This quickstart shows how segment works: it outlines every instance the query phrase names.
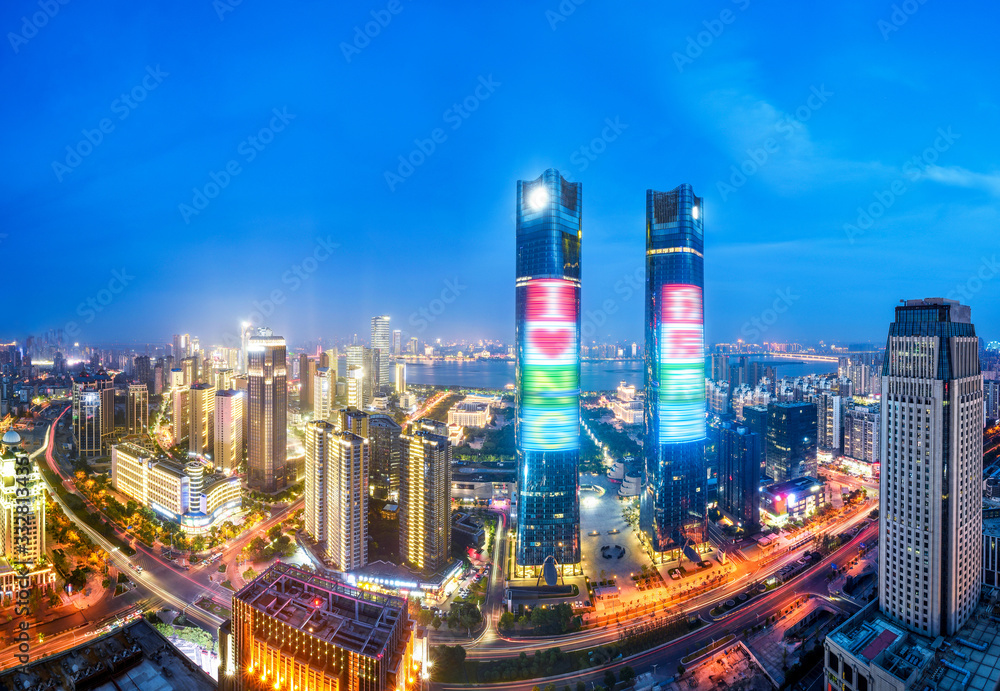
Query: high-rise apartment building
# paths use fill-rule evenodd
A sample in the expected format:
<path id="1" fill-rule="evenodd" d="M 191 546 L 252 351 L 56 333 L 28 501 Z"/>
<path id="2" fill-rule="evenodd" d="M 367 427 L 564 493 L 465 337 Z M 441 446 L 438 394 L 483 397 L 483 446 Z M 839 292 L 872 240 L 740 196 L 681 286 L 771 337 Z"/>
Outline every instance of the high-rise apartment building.
<path id="1" fill-rule="evenodd" d="M 214 446 L 214 460 L 216 468 L 230 475 L 237 471 L 243 459 L 244 435 L 243 437 L 246 399 L 246 392 L 231 390 L 216 391 L 215 398 Z"/>
<path id="2" fill-rule="evenodd" d="M 233 616 L 219 630 L 220 654 L 219 691 L 257 691 L 261 689 L 315 689 L 349 691 L 405 691 L 420 687 L 410 677 L 422 673 L 413 660 L 413 623 L 409 618 L 407 600 L 353 587 L 338 581 L 332 581 L 279 561 L 233 596 Z"/>
<path id="3" fill-rule="evenodd" d="M 909 300 L 895 309 L 895 320 L 890 326 L 882 375 L 880 514 L 879 600 L 882 612 L 902 625 L 932 637 L 957 633 L 979 600 L 982 526 L 982 378 L 978 354 L 978 343 L 969 307 L 947 299 Z"/>
<path id="4" fill-rule="evenodd" d="M 128 400 L 126 412 L 127 432 L 131 435 L 148 435 L 149 396 L 147 386 L 144 382 L 139 384 L 130 384 L 128 390 Z"/>
<path id="5" fill-rule="evenodd" d="M 190 385 L 200 381 L 199 370 L 199 359 L 193 356 L 184 358 L 180 362 L 180 369 L 182 370 L 185 384 Z"/>
<path id="6" fill-rule="evenodd" d="M 315 370 L 315 362 L 310 359 L 307 354 L 299 354 L 298 361 L 298 376 L 300 384 L 299 395 L 300 410 L 304 413 L 311 411 L 314 403 L 313 386 L 314 382 L 313 377 Z"/>
<path id="7" fill-rule="evenodd" d="M 759 522 L 761 475 L 760 471 L 762 450 L 760 437 L 745 426 L 727 421 L 720 425 L 717 447 L 718 488 L 717 500 L 719 509 L 725 513 L 750 536 L 759 529 Z"/>
<path id="8" fill-rule="evenodd" d="M 362 367 L 358 366 L 348 366 L 346 374 L 346 389 L 347 405 L 352 407 L 361 408 L 364 404 L 363 398 L 364 388 L 364 372 Z"/>
<path id="9" fill-rule="evenodd" d="M 817 406 L 813 403 L 769 403 L 766 438 L 766 471 L 768 476 L 778 483 L 802 477 L 817 477 Z"/>
<path id="10" fill-rule="evenodd" d="M 451 537 L 451 449 L 445 424 L 432 420 L 420 420 L 410 424 L 401 436 L 402 453 L 399 504 L 399 523 L 400 559 L 421 571 L 431 574 L 440 570 L 450 561 Z"/>
<path id="11" fill-rule="evenodd" d="M 839 453 L 842 445 L 843 400 L 841 396 L 828 392 L 819 393 L 816 401 L 817 409 L 817 446 L 819 450 L 830 452 Z"/>
<path id="12" fill-rule="evenodd" d="M 216 390 L 213 385 L 202 383 L 196 383 L 189 388 L 189 406 L 190 412 L 189 443 L 188 450 L 190 454 L 202 455 L 214 453 L 215 435 L 214 431 L 215 415 Z"/>
<path id="13" fill-rule="evenodd" d="M 286 346 L 283 338 L 274 336 L 270 329 L 259 328 L 256 336 L 249 338 L 247 349 L 248 353 L 248 483 L 251 488 L 267 492 L 273 492 L 285 487 L 287 479 L 287 377 Z"/>
<path id="14" fill-rule="evenodd" d="M 346 571 L 360 568 L 366 565 L 368 560 L 367 538 L 370 449 L 368 440 L 352 432 L 333 432 L 327 444 L 326 471 L 327 487 L 326 512 L 326 556 L 336 568 Z"/>
<path id="15" fill-rule="evenodd" d="M 419 341 L 417 337 L 411 337 L 409 340 L 408 352 L 413 355 L 419 355 Z"/>
<path id="16" fill-rule="evenodd" d="M 704 204 L 687 183 L 667 192 L 647 190 L 646 223 L 645 369 L 646 373 L 645 423 L 646 437 L 644 449 L 647 483 L 640 502 L 640 526 L 649 541 L 653 552 L 665 559 L 676 559 L 682 554 L 693 560 L 707 540 L 706 475 L 705 463 L 706 413 L 703 294 L 704 276 Z"/>
<path id="17" fill-rule="evenodd" d="M 406 362 L 397 362 L 395 365 L 394 375 L 395 374 L 394 380 L 395 392 L 398 394 L 402 394 L 406 392 Z"/>
<path id="18" fill-rule="evenodd" d="M 173 443 L 178 446 L 188 439 L 190 431 L 190 387 L 184 383 L 171 388 L 170 395 L 171 402 L 170 411 L 170 420 L 173 433 Z"/>
<path id="19" fill-rule="evenodd" d="M 46 555 L 46 497 L 43 480 L 35 463 L 24 453 L 20 452 L 21 438 L 15 430 L 8 430 L 0 441 L 0 538 L 3 542 L 2 553 L 9 561 L 27 564 L 33 564 Z"/>
<path id="20" fill-rule="evenodd" d="M 325 420 L 329 418 L 333 410 L 336 391 L 336 372 L 327 367 L 320 367 L 315 370 L 312 389 L 313 393 L 312 417 L 316 420 Z"/>
<path id="21" fill-rule="evenodd" d="M 390 328 L 390 317 L 384 315 L 371 318 L 371 348 L 379 352 L 379 387 L 389 387 L 391 380 L 391 357 L 393 353 L 393 334 Z"/>
<path id="22" fill-rule="evenodd" d="M 335 425 L 327 419 L 312 420 L 306 425 L 305 436 L 305 455 L 304 506 L 303 518 L 305 531 L 321 546 L 325 548 L 327 537 L 327 513 L 326 508 L 328 484 L 328 474 L 327 469 L 328 447 L 337 431 Z"/>
<path id="23" fill-rule="evenodd" d="M 515 576 L 537 574 L 548 559 L 554 560 L 564 574 L 577 574 L 581 566 L 579 497 L 580 395 L 582 184 L 567 181 L 554 169 L 548 169 L 536 180 L 517 182 L 516 217 L 516 370 L 515 431 L 518 467 Z"/>
<path id="24" fill-rule="evenodd" d="M 880 404 L 863 405 L 856 405 L 845 413 L 844 432 L 843 457 L 871 467 L 880 463 Z M 873 467 L 866 474 L 874 474 Z"/>
<path id="25" fill-rule="evenodd" d="M 392 331 L 392 352 L 393 356 L 398 356 L 402 354 L 402 331 L 397 329 Z"/>

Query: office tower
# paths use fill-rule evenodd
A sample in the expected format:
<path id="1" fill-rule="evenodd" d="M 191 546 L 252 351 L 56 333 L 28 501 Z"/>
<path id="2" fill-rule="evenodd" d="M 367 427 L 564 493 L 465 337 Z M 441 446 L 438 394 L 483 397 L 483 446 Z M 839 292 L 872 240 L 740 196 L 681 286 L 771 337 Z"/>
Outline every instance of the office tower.
<path id="1" fill-rule="evenodd" d="M 298 358 L 298 376 L 300 384 L 299 395 L 300 410 L 304 413 L 312 410 L 313 402 L 313 374 L 311 362 L 307 354 L 300 354 Z"/>
<path id="2" fill-rule="evenodd" d="M 354 367 L 363 368 L 364 364 L 364 346 L 352 345 L 347 347 L 346 351 L 345 360 L 347 371 Z"/>
<path id="3" fill-rule="evenodd" d="M 400 436 L 403 428 L 391 417 L 387 415 L 376 414 L 370 416 L 368 420 L 371 449 L 371 457 L 370 474 L 373 484 L 387 489 L 390 493 L 399 491 L 400 483 L 400 467 L 402 450 Z"/>
<path id="4" fill-rule="evenodd" d="M 215 402 L 216 390 L 213 385 L 202 383 L 198 383 L 189 387 L 189 404 L 190 416 L 189 439 L 189 454 L 199 455 L 212 454 L 214 450 L 215 436 L 214 432 L 215 416 Z"/>
<path id="5" fill-rule="evenodd" d="M 249 375 L 243 375 L 233 378 L 233 389 L 243 394 L 242 410 L 243 426 L 243 452 L 245 457 L 246 452 L 249 441 Z"/>
<path id="6" fill-rule="evenodd" d="M 812 403 L 769 403 L 768 410 L 766 441 L 766 473 L 775 482 L 783 482 L 801 477 L 817 477 L 817 405 Z"/>
<path id="7" fill-rule="evenodd" d="M 392 330 L 392 352 L 393 356 L 398 356 L 402 354 L 402 334 L 401 330 Z"/>
<path id="8" fill-rule="evenodd" d="M 362 367 L 349 365 L 346 374 L 347 405 L 352 407 L 361 408 L 364 404 L 363 396 L 364 390 L 364 372 Z"/>
<path id="9" fill-rule="evenodd" d="M 367 544 L 368 496 L 370 452 L 368 440 L 352 432 L 330 432 L 326 447 L 326 553 L 327 557 L 337 569 L 346 571 L 360 568 L 368 563 Z"/>
<path id="10" fill-rule="evenodd" d="M 367 408 L 372 404 L 374 397 L 380 390 L 383 382 L 382 378 L 382 355 L 380 350 L 373 348 L 363 348 L 363 369 L 364 373 L 363 384 L 363 407 Z M 388 383 L 388 374 L 385 382 Z"/>
<path id="11" fill-rule="evenodd" d="M 287 369 L 285 340 L 280 337 L 275 337 L 270 329 L 260 327 L 255 335 L 248 340 L 248 426 L 249 430 L 248 451 L 248 484 L 251 488 L 266 492 L 274 492 L 286 486 L 287 430 Z"/>
<path id="12" fill-rule="evenodd" d="M 759 490 L 761 486 L 760 463 L 762 454 L 760 437 L 745 426 L 727 421 L 721 423 L 717 448 L 718 486 L 717 506 L 750 536 L 759 530 Z"/>
<path id="13" fill-rule="evenodd" d="M 1000 380 L 984 381 L 984 421 L 989 420 L 996 420 L 1000 419 Z"/>
<path id="14" fill-rule="evenodd" d="M 144 382 L 140 384 L 130 384 L 128 390 L 128 399 L 126 415 L 127 421 L 127 433 L 133 435 L 137 434 L 144 435 L 148 434 L 149 429 L 148 422 L 149 406 L 147 386 Z"/>
<path id="15" fill-rule="evenodd" d="M 32 565 L 46 554 L 46 513 L 45 509 L 46 497 L 43 481 L 36 464 L 25 454 L 20 451 L 21 437 L 15 430 L 7 430 L 0 441 L 0 461 L 2 472 L 0 479 L 0 535 L 3 541 L 3 555 L 11 562 Z"/>
<path id="16" fill-rule="evenodd" d="M 411 337 L 409 340 L 409 346 L 408 353 L 415 355 L 419 354 L 419 342 L 417 337 Z"/>
<path id="17" fill-rule="evenodd" d="M 199 381 L 199 367 L 198 358 L 194 357 L 185 357 L 180 362 L 180 368 L 183 372 L 184 384 L 189 385 L 193 384 Z"/>
<path id="18" fill-rule="evenodd" d="M 216 391 L 215 398 L 214 446 L 214 461 L 217 469 L 229 474 L 237 471 L 243 459 L 245 403 L 246 395 L 244 391 L 228 390 Z"/>
<path id="19" fill-rule="evenodd" d="M 371 343 L 372 349 L 378 352 L 379 362 L 379 387 L 388 387 L 391 381 L 391 361 L 393 337 L 390 328 L 390 317 L 384 315 L 371 318 Z"/>
<path id="20" fill-rule="evenodd" d="M 397 362 L 395 365 L 395 375 L 394 379 L 395 391 L 398 395 L 406 392 L 406 366 L 405 362 Z"/>
<path id="21" fill-rule="evenodd" d="M 725 354 L 711 354 L 711 360 L 712 374 L 711 379 L 715 381 L 724 381 L 728 380 L 729 374 L 729 356 Z"/>
<path id="22" fill-rule="evenodd" d="M 151 361 L 150 357 L 146 355 L 136 356 L 133 361 L 134 373 L 134 379 L 137 383 L 147 385 L 147 391 L 153 385 Z"/>
<path id="23" fill-rule="evenodd" d="M 99 393 L 100 403 L 100 436 L 102 449 L 108 448 L 115 431 L 115 391 L 113 381 L 104 369 L 100 369 L 94 377 L 94 385 Z"/>
<path id="24" fill-rule="evenodd" d="M 856 405 L 845 414 L 843 453 L 844 460 L 848 459 L 870 466 L 880 463 L 880 444 L 879 437 L 881 428 L 880 419 L 880 405 L 876 403 L 868 406 Z M 874 473 L 874 468 L 870 467 L 865 474 L 870 475 Z"/>
<path id="25" fill-rule="evenodd" d="M 190 387 L 186 385 L 180 385 L 171 389 L 170 395 L 171 399 L 170 418 L 173 434 L 173 444 L 179 445 L 190 436 Z"/>
<path id="26" fill-rule="evenodd" d="M 305 428 L 305 445 L 304 512 L 303 517 L 305 530 L 324 550 L 327 540 L 327 515 L 328 473 L 327 469 L 328 445 L 334 442 L 337 426 L 325 419 L 310 421 Z"/>
<path id="27" fill-rule="evenodd" d="M 173 337 L 173 345 L 172 354 L 175 362 L 178 363 L 184 358 L 188 357 L 188 343 L 190 338 L 188 334 L 175 334 Z"/>
<path id="28" fill-rule="evenodd" d="M 409 425 L 401 437 L 402 452 L 399 503 L 400 558 L 422 572 L 433 573 L 443 568 L 450 560 L 451 538 L 451 484 L 450 480 L 451 446 L 447 437 L 447 428 L 443 423 L 423 419 Z"/>
<path id="29" fill-rule="evenodd" d="M 580 569 L 578 474 L 580 439 L 580 312 L 582 208 L 582 184 L 566 181 L 555 169 L 548 169 L 537 180 L 517 182 L 516 251 L 516 372 L 515 431 L 519 477 L 516 526 L 516 575 L 535 574 L 550 557 L 565 574 L 577 574 Z"/>
<path id="30" fill-rule="evenodd" d="M 327 367 L 320 367 L 315 370 L 312 381 L 313 401 L 312 409 L 313 413 L 312 418 L 318 420 L 324 420 L 329 418 L 332 412 L 336 389 L 336 374 Z"/>
<path id="31" fill-rule="evenodd" d="M 333 581 L 278 561 L 233 596 L 232 619 L 220 626 L 220 691 L 253 691 L 278 688 L 282 689 L 358 691 L 405 691 L 418 686 L 410 681 L 412 675 L 421 673 L 419 667 L 414 667 L 412 638 L 415 626 L 408 616 L 408 600 L 353 587 L 339 581 Z"/>
<path id="32" fill-rule="evenodd" d="M 100 456 L 102 447 L 102 413 L 101 406 L 102 398 L 101 393 L 93 382 L 92 376 L 85 372 L 73 381 L 73 404 L 74 432 L 78 455 L 82 458 Z"/>
<path id="33" fill-rule="evenodd" d="M 982 381 L 975 330 L 969 307 L 949 299 L 909 300 L 895 308 L 895 321 L 890 325 L 882 374 L 881 465 L 879 534 L 881 555 L 879 561 L 879 597 L 882 612 L 907 628 L 933 636 L 956 634 L 979 601 L 982 527 Z"/>
<path id="34" fill-rule="evenodd" d="M 703 200 L 695 195 L 690 185 L 684 184 L 668 192 L 647 191 L 646 226 L 645 376 L 646 382 L 645 417 L 646 438 L 644 453 L 648 485 L 640 501 L 640 525 L 654 551 L 668 561 L 684 555 L 696 560 L 699 547 L 707 541 L 705 446 L 706 430 L 706 406 L 703 316 L 704 228 Z"/>
<path id="35" fill-rule="evenodd" d="M 827 392 L 823 392 L 818 396 L 817 405 L 817 447 L 821 450 L 835 453 L 839 453 L 842 445 L 842 434 L 843 400 L 841 396 Z"/>

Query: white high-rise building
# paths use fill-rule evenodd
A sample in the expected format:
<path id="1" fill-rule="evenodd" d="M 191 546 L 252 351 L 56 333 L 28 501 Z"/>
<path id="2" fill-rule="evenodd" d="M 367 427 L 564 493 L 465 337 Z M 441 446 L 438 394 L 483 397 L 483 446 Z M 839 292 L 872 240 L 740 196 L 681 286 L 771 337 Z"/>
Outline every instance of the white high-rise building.
<path id="1" fill-rule="evenodd" d="M 982 520 L 981 504 L 983 383 L 978 356 L 978 343 L 969 307 L 939 297 L 897 305 L 895 322 L 890 327 L 882 379 L 881 442 L 879 597 L 881 612 L 907 629 L 933 637 L 954 635 L 963 625 L 980 599 Z"/>
<path id="2" fill-rule="evenodd" d="M 224 390 L 215 392 L 214 459 L 216 468 L 230 474 L 236 471 L 243 459 L 244 436 L 243 432 L 245 412 L 246 392 L 233 390 Z"/>
<path id="3" fill-rule="evenodd" d="M 371 347 L 379 352 L 379 372 L 378 381 L 380 387 L 387 387 L 392 380 L 390 363 L 392 352 L 392 333 L 390 329 L 390 317 L 384 315 L 373 317 L 371 321 Z"/>
<path id="4" fill-rule="evenodd" d="M 364 372 L 362 367 L 349 365 L 346 374 L 347 402 L 348 406 L 358 408 L 362 408 L 364 405 L 363 399 L 364 387 Z"/>
<path id="5" fill-rule="evenodd" d="M 314 375 L 312 391 L 313 397 L 313 420 L 325 420 L 329 418 L 332 412 L 336 391 L 336 371 L 326 367 L 318 367 Z"/>

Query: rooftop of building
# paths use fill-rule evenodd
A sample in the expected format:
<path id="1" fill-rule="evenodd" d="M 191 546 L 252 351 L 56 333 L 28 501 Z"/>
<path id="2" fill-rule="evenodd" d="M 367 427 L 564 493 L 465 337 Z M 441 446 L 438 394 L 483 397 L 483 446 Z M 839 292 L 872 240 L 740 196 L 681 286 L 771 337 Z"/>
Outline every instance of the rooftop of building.
<path id="1" fill-rule="evenodd" d="M 166 640 L 148 623 L 141 619 L 118 630 L 52 657 L 45 657 L 30 665 L 17 667 L 0 673 L 0 691 L 21 691 L 28 688 L 34 691 L 88 689 L 99 691 L 200 691 L 217 688 L 216 682 Z"/>
<path id="2" fill-rule="evenodd" d="M 880 667 L 903 682 L 903 688 L 918 690 L 933 689 L 940 691 L 992 691 L 1000 686 L 1000 618 L 993 604 L 983 601 L 956 636 L 931 638 L 913 633 L 880 613 L 877 599 L 829 634 L 830 640 L 868 664 Z"/>
<path id="3" fill-rule="evenodd" d="M 400 619 L 407 617 L 407 602 L 402 598 L 374 593 L 323 577 L 278 561 L 261 575 L 238 592 L 233 598 L 246 603 L 263 614 L 339 647 L 372 658 L 380 658 L 393 652 L 388 649 L 392 633 Z"/>
<path id="4" fill-rule="evenodd" d="M 773 484 L 766 487 L 766 490 L 771 493 L 779 494 L 791 492 L 792 493 L 808 491 L 817 485 L 821 487 L 824 485 L 824 481 L 811 477 L 805 476 Z"/>

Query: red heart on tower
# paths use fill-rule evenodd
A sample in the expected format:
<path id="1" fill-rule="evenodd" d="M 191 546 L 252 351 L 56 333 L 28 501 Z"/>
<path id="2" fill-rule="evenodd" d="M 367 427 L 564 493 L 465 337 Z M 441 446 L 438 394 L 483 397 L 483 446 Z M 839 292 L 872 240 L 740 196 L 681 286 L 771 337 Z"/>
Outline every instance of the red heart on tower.
<path id="1" fill-rule="evenodd" d="M 568 329 L 561 329 L 537 328 L 532 330 L 531 345 L 547 357 L 552 358 L 565 352 L 570 347 L 571 335 Z"/>

